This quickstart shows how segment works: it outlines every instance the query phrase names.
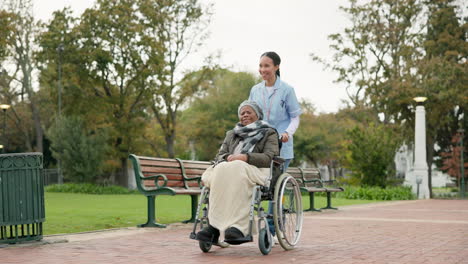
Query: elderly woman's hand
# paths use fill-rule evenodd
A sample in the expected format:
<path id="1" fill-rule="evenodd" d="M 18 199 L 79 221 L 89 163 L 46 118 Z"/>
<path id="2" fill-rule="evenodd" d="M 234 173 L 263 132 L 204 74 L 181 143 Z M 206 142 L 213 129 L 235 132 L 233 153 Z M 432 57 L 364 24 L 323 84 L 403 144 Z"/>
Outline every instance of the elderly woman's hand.
<path id="1" fill-rule="evenodd" d="M 237 154 L 233 155 L 229 155 L 227 158 L 227 161 L 230 162 L 236 160 L 240 160 L 246 162 L 248 158 L 246 154 Z"/>

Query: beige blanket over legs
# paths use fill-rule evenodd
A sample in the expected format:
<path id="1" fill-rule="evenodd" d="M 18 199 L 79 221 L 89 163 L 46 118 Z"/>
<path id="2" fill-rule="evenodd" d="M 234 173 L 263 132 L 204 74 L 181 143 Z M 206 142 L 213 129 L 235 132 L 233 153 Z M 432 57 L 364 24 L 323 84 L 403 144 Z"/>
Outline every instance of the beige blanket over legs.
<path id="1" fill-rule="evenodd" d="M 244 236 L 248 234 L 249 220 L 249 214 L 254 185 L 264 185 L 266 179 L 269 174 L 269 168 L 258 168 L 245 162 L 239 160 L 230 162 L 223 162 L 212 168 L 207 169 L 202 176 L 203 183 L 210 189 L 209 200 L 209 207 L 208 218 L 211 225 L 223 232 L 230 227 L 235 227 L 242 231 Z M 253 226 L 253 234 L 256 234 L 256 224 L 254 221 Z"/>

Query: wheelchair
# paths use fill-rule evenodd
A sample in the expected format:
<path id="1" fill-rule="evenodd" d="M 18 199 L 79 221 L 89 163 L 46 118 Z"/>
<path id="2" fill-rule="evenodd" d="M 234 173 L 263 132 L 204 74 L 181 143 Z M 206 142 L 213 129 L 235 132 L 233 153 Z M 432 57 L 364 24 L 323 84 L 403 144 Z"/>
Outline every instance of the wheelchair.
<path id="1" fill-rule="evenodd" d="M 249 215 L 249 233 L 240 241 L 227 241 L 214 244 L 210 242 L 198 241 L 200 249 L 205 253 L 209 252 L 212 246 L 227 247 L 228 244 L 235 245 L 247 242 L 253 242 L 252 232 L 256 213 L 258 220 L 258 245 L 260 250 L 263 255 L 268 255 L 270 252 L 274 243 L 268 225 L 267 219 L 273 219 L 277 238 L 279 243 L 284 250 L 292 250 L 298 243 L 301 235 L 303 219 L 302 197 L 298 182 L 290 175 L 283 172 L 283 164 L 284 160 L 279 157 L 275 157 L 270 166 L 270 175 L 267 177 L 265 186 L 254 186 Z M 190 239 L 196 239 L 196 233 L 205 227 L 209 225 L 208 213 L 209 207 L 209 189 L 203 186 L 198 205 L 193 229 L 190 235 Z M 273 212 L 269 213 L 265 210 L 262 204 L 263 201 L 272 201 Z"/>

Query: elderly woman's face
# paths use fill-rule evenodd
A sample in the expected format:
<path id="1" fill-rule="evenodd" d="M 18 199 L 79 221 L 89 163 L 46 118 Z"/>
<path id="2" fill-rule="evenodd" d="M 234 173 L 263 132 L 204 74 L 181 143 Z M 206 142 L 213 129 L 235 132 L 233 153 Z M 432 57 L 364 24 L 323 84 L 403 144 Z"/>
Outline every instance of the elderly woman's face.
<path id="1" fill-rule="evenodd" d="M 239 117 L 240 119 L 240 123 L 245 126 L 250 124 L 258 120 L 258 117 L 256 113 L 253 109 L 252 107 L 246 105 L 241 108 Z"/>

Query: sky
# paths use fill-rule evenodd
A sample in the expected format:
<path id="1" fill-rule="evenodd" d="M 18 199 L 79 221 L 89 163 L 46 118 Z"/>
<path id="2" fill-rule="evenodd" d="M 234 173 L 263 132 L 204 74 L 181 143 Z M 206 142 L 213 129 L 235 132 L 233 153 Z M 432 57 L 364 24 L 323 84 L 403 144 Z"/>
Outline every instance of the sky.
<path id="1" fill-rule="evenodd" d="M 324 70 L 321 65 L 311 60 L 310 54 L 314 53 L 324 58 L 330 59 L 332 55 L 329 45 L 328 35 L 341 32 L 349 23 L 344 13 L 338 7 L 347 4 L 347 0 L 324 0 L 320 1 L 308 0 L 202 0 L 203 3 L 214 3 L 213 10 L 214 14 L 208 29 L 210 34 L 203 47 L 198 53 L 187 57 L 182 67 L 189 69 L 199 66 L 204 57 L 213 54 L 221 53 L 220 64 L 234 71 L 248 71 L 258 75 L 258 64 L 260 55 L 266 51 L 275 51 L 281 56 L 281 79 L 293 86 L 299 100 L 303 99 L 313 103 L 319 112 L 336 112 L 347 98 L 344 84 L 337 84 L 332 81 L 338 76 L 329 70 Z M 71 7 L 75 16 L 79 16 L 85 9 L 93 6 L 95 0 L 34 0 L 34 13 L 35 17 L 44 21 L 51 20 L 52 12 L 67 6 Z"/>

